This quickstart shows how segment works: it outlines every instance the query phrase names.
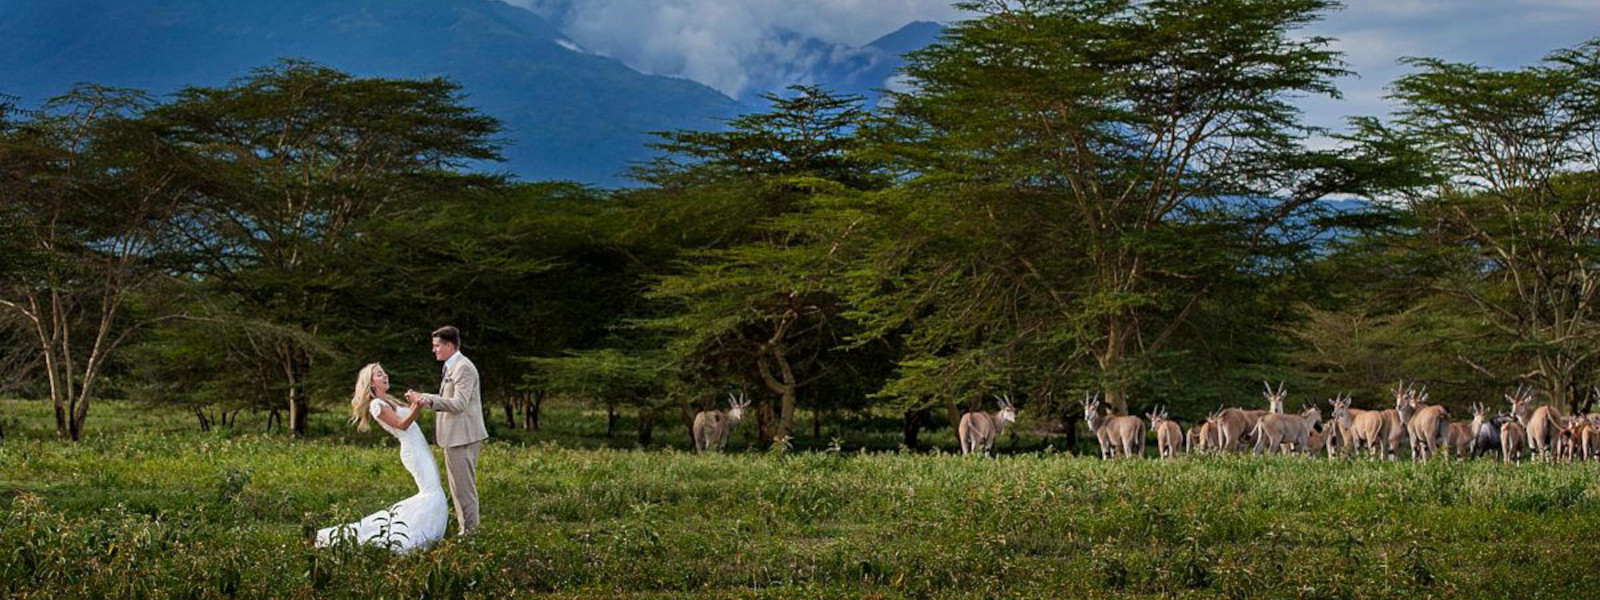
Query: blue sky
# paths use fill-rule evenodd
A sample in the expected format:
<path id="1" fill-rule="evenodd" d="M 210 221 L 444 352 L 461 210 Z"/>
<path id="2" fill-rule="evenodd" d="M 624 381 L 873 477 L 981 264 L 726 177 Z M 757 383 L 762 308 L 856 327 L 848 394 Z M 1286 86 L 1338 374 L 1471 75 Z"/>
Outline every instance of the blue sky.
<path id="1" fill-rule="evenodd" d="M 855 45 L 863 44 L 915 20 L 950 22 L 963 16 L 945 0 L 505 0 L 532 9 L 557 22 L 569 36 L 591 51 L 617 58 L 640 71 L 689 78 L 738 97 L 763 78 L 757 70 L 771 68 L 761 61 L 784 55 L 770 31 L 781 27 L 827 41 Z M 1347 115 L 1379 115 L 1389 110 L 1382 99 L 1386 85 L 1405 71 L 1396 61 L 1403 56 L 1430 56 L 1503 68 L 1530 64 L 1555 49 L 1573 46 L 1600 34 L 1600 0 L 1346 0 L 1345 6 L 1307 32 L 1336 37 L 1349 65 L 1359 76 L 1338 81 L 1345 98 L 1339 101 L 1309 99 L 1302 103 L 1311 124 L 1337 128 Z"/>

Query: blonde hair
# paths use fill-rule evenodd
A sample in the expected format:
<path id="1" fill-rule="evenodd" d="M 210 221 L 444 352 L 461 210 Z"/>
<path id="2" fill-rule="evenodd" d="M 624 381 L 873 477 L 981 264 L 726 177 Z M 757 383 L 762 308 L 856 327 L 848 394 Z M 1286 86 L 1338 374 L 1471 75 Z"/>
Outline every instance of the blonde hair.
<path id="1" fill-rule="evenodd" d="M 372 383 L 375 371 L 382 366 L 378 363 L 372 363 L 367 365 L 360 370 L 351 401 L 351 414 L 350 423 L 355 424 L 359 432 L 369 431 L 371 416 L 369 405 L 373 398 L 377 397 L 395 407 L 402 406 L 390 396 L 378 396 L 374 391 Z"/>

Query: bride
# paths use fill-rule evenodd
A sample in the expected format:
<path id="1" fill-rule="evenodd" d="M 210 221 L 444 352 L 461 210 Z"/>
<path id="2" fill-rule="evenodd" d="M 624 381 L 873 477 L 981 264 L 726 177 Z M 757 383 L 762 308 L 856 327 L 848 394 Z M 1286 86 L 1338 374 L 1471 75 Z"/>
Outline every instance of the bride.
<path id="1" fill-rule="evenodd" d="M 420 429 L 414 422 L 419 412 L 415 403 L 407 407 L 388 396 L 389 378 L 381 365 L 373 362 L 360 371 L 351 403 L 352 413 L 351 422 L 356 424 L 358 431 L 368 431 L 370 418 L 375 418 L 384 429 L 400 440 L 400 459 L 415 481 L 418 490 L 416 494 L 357 522 L 318 530 L 315 546 L 325 547 L 352 536 L 357 542 L 381 545 L 399 553 L 427 546 L 443 537 L 449 513 L 445 495 L 432 454 Z"/>

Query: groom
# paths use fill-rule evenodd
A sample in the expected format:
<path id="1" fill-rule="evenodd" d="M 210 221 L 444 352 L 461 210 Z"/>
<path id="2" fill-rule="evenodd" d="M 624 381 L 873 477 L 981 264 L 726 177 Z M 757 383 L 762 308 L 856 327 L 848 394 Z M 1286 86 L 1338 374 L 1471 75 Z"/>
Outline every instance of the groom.
<path id="1" fill-rule="evenodd" d="M 475 531 L 479 523 L 479 509 L 475 480 L 475 470 L 481 442 L 488 437 L 482 414 L 478 371 L 473 363 L 460 353 L 460 331 L 452 326 L 444 326 L 432 333 L 432 349 L 436 359 L 444 362 L 441 390 L 437 395 L 408 391 L 405 396 L 408 402 L 420 397 L 423 404 L 437 412 L 435 443 L 444 449 L 447 478 L 461 535 L 469 534 Z"/>

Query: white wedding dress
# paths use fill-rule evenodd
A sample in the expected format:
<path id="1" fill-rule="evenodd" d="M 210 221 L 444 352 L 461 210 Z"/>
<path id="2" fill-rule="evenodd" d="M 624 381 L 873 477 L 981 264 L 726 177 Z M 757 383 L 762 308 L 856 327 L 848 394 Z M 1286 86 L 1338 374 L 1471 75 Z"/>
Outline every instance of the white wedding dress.
<path id="1" fill-rule="evenodd" d="M 381 400 L 374 399 L 369 406 L 375 421 L 399 440 L 401 461 L 415 481 L 418 490 L 416 494 L 357 522 L 318 530 L 315 546 L 326 547 L 348 536 L 360 542 L 381 545 L 399 553 L 425 547 L 442 538 L 446 530 L 449 512 L 446 498 L 433 457 L 419 426 L 413 422 L 406 430 L 398 430 L 376 418 L 379 413 Z M 409 414 L 411 408 L 402 406 L 393 408 L 402 420 Z"/>

